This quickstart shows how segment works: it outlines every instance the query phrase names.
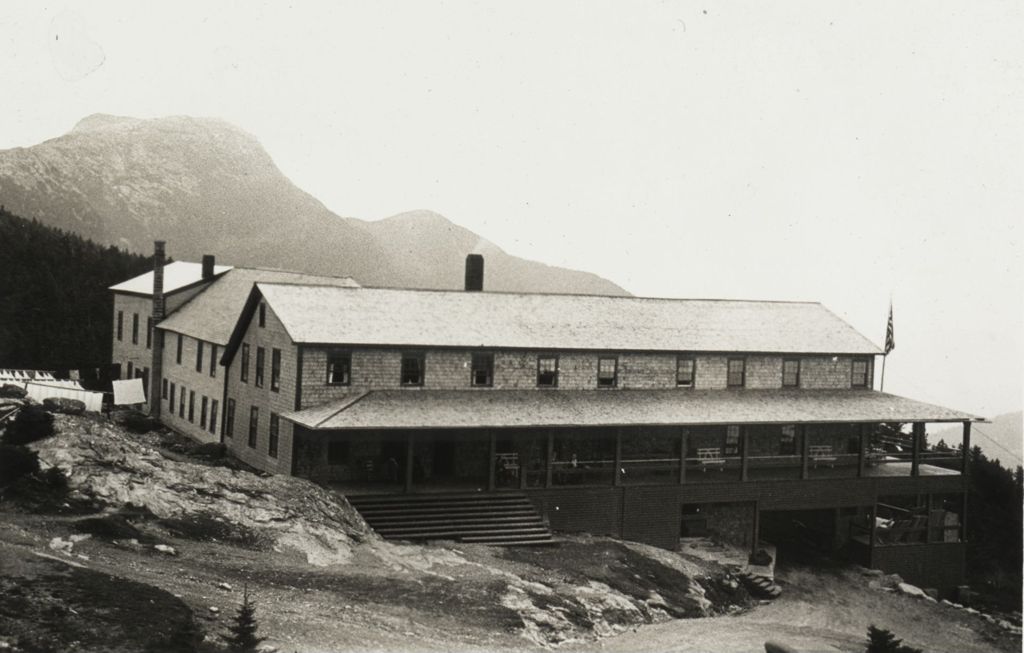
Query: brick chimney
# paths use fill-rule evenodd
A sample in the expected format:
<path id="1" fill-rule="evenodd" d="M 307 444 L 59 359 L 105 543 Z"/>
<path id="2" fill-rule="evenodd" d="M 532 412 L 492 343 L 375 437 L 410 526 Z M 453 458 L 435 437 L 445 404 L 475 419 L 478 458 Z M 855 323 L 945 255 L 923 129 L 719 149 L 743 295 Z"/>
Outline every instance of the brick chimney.
<path id="1" fill-rule="evenodd" d="M 482 255 L 478 254 L 470 254 L 466 256 L 465 273 L 465 291 L 483 291 L 484 275 L 484 259 Z"/>
<path id="2" fill-rule="evenodd" d="M 151 342 L 152 351 L 151 374 L 149 386 L 149 392 L 150 416 L 160 418 L 161 404 L 162 364 L 163 352 L 163 332 L 157 329 L 157 325 L 166 317 L 166 308 L 164 290 L 165 241 L 154 241 L 154 257 L 152 307 L 153 336 Z"/>
<path id="3" fill-rule="evenodd" d="M 202 278 L 204 281 L 212 279 L 214 275 L 215 257 L 212 255 L 203 255 L 202 260 Z"/>

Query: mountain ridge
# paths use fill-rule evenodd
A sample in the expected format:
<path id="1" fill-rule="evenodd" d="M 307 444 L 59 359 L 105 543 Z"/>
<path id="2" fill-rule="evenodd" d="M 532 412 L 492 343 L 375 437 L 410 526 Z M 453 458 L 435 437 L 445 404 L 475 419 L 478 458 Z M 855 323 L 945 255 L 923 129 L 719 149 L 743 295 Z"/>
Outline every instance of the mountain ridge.
<path id="1" fill-rule="evenodd" d="M 147 254 L 154 239 L 167 240 L 169 253 L 179 259 L 197 260 L 209 252 L 227 264 L 274 267 L 312 273 L 352 276 L 365 285 L 456 289 L 462 287 L 464 256 L 480 248 L 487 258 L 486 289 L 501 290 L 627 295 L 624 289 L 595 274 L 551 266 L 509 255 L 492 242 L 434 212 L 422 208 L 372 222 L 338 215 L 289 180 L 253 135 L 221 119 L 178 116 L 149 119 L 95 113 L 82 119 L 66 134 L 32 146 L 0 151 L 0 201 L 12 212 L 53 227 L 68 230 L 101 243 Z"/>

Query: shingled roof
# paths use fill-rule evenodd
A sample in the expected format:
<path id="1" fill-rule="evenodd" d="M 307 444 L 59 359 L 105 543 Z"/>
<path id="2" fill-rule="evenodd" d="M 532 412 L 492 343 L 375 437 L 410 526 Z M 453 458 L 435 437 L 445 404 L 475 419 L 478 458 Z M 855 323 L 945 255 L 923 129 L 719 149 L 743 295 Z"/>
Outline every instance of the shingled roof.
<path id="1" fill-rule="evenodd" d="M 820 303 L 756 301 L 665 299 L 603 296 L 327 287 L 257 283 L 257 291 L 265 298 L 296 343 L 442 347 L 641 351 L 727 351 L 773 353 L 881 354 L 880 349 Z"/>
<path id="2" fill-rule="evenodd" d="M 202 274 L 202 264 L 183 261 L 174 261 L 164 266 L 164 277 L 163 288 L 165 294 L 170 294 L 193 286 L 203 281 Z M 109 287 L 112 291 L 137 295 L 152 296 L 153 282 L 153 272 L 150 271 Z M 232 269 L 232 266 L 216 265 L 214 269 L 214 275 L 218 276 Z"/>
<path id="3" fill-rule="evenodd" d="M 208 342 L 226 345 L 255 282 L 272 282 L 321 285 L 343 287 L 358 287 L 357 283 L 349 277 L 336 277 L 313 275 L 280 270 L 249 268 L 233 268 L 214 282 L 206 289 L 187 302 L 158 325 L 162 329 L 179 333 Z"/>
<path id="4" fill-rule="evenodd" d="M 981 417 L 873 390 L 598 390 L 403 390 L 357 392 L 334 402 L 281 414 L 284 418 L 311 429 L 473 428 L 587 426 L 755 424 L 923 422 L 981 421 Z"/>

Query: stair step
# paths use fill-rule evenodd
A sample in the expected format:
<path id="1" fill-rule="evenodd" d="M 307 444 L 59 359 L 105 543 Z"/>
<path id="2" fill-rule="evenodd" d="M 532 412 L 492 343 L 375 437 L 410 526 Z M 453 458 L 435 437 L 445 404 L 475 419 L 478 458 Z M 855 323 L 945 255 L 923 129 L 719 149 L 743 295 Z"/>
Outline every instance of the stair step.
<path id="1" fill-rule="evenodd" d="M 399 494 L 377 495 L 356 495 L 347 497 L 350 503 L 356 504 L 381 503 L 396 503 L 407 504 L 420 502 L 441 501 L 477 501 L 492 502 L 513 499 L 525 499 L 526 495 L 520 492 L 480 493 L 465 494 Z"/>
<path id="2" fill-rule="evenodd" d="M 386 531 L 380 533 L 384 538 L 405 539 L 448 539 L 483 536 L 538 535 L 548 534 L 548 530 L 542 526 L 532 528 L 496 529 L 436 529 L 394 533 Z"/>
<path id="3" fill-rule="evenodd" d="M 370 503 L 366 504 L 352 503 L 357 509 L 369 511 L 405 510 L 416 510 L 446 508 L 478 509 L 482 507 L 511 507 L 532 506 L 533 504 L 527 498 L 519 498 L 500 501 L 439 501 L 400 503 Z"/>
<path id="4" fill-rule="evenodd" d="M 530 505 L 515 505 L 493 506 L 480 505 L 476 506 L 420 506 L 404 508 L 397 507 L 385 509 L 369 509 L 357 507 L 360 512 L 365 515 L 384 517 L 394 515 L 467 514 L 485 512 L 489 513 L 500 512 L 536 511 L 532 504 Z"/>
<path id="5" fill-rule="evenodd" d="M 460 527 L 483 526 L 493 526 L 508 527 L 527 524 L 532 525 L 539 525 L 543 523 L 539 517 L 535 515 L 507 519 L 499 518 L 480 518 L 468 520 L 439 520 L 417 521 L 376 521 L 372 524 L 376 530 L 412 529 L 424 527 L 445 526 Z"/>

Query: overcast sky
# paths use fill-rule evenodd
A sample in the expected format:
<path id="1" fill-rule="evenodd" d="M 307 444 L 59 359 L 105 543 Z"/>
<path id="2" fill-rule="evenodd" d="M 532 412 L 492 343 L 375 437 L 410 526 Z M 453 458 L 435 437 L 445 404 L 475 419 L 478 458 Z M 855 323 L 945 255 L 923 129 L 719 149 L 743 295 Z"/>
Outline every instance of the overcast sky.
<path id="1" fill-rule="evenodd" d="M 81 117 L 98 112 L 144 117 L 182 114 L 223 117 L 256 135 L 290 178 L 338 214 L 372 220 L 420 207 L 437 211 L 519 256 L 596 272 L 643 296 L 818 299 L 881 344 L 890 294 L 894 300 L 897 347 L 888 360 L 885 390 L 989 416 L 1021 408 L 1024 311 L 1021 217 L 1024 213 L 1024 16 L 1021 2 L 782 2 L 636 2 L 409 2 L 262 6 L 255 3 L 6 3 L 0 8 L 1 148 L 30 145 L 67 132 Z"/>

